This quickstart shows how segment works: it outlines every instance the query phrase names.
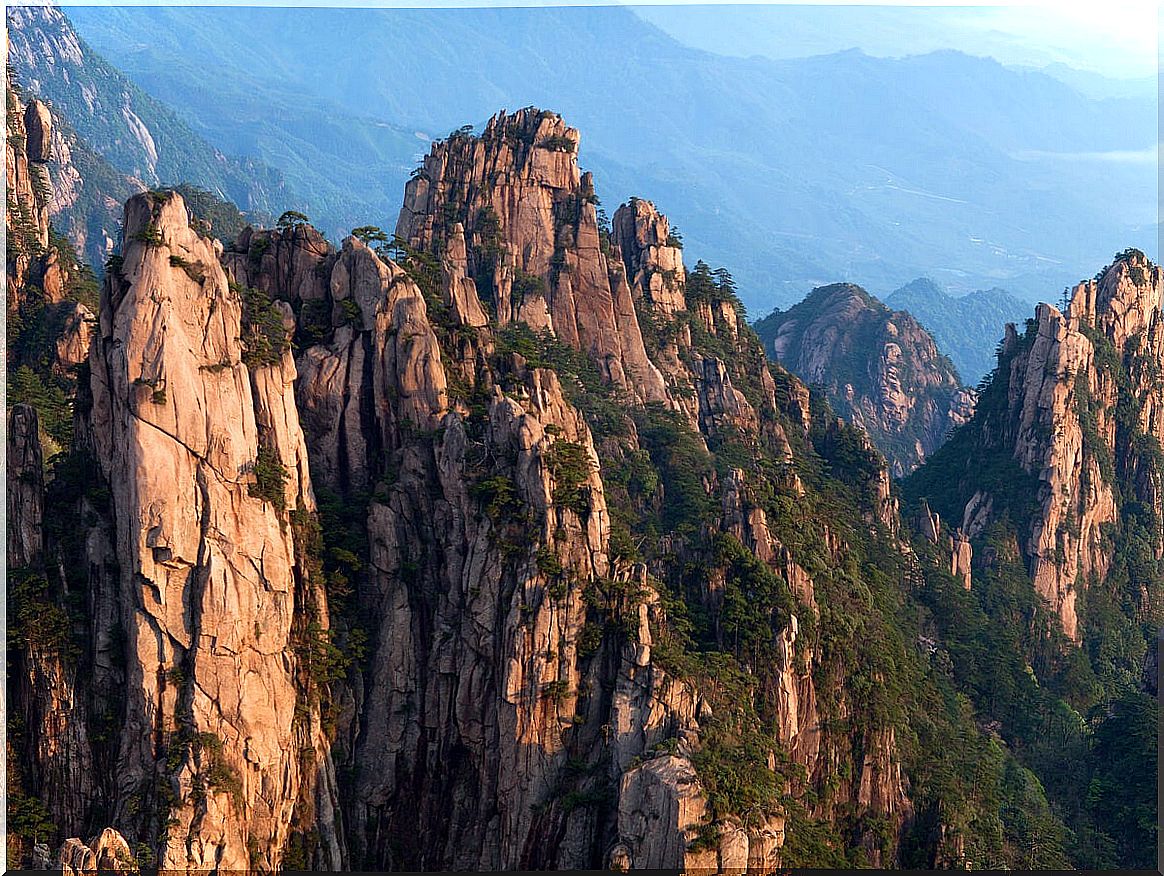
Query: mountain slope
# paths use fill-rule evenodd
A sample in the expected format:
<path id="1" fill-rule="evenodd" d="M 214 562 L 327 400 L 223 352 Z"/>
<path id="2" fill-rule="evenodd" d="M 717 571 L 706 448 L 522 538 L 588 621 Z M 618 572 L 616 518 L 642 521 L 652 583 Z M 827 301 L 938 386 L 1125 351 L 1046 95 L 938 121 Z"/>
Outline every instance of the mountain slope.
<path id="1" fill-rule="evenodd" d="M 814 290 L 805 300 L 786 311 L 776 311 L 754 325 L 768 352 L 808 384 L 822 386 L 832 407 L 847 420 L 865 431 L 889 462 L 897 477 L 913 470 L 941 445 L 949 431 L 966 421 L 973 408 L 973 394 L 963 389 L 957 371 L 946 357 L 939 353 L 932 337 L 907 311 L 892 311 L 856 285 L 838 284 Z"/>
<path id="2" fill-rule="evenodd" d="M 666 218 L 644 199 L 620 205 L 609 228 L 598 219 L 592 178 L 577 166 L 579 133 L 555 114 L 532 109 L 494 116 L 478 137 L 462 133 L 434 144 L 407 190 L 395 240 L 370 226 L 335 248 L 303 220 L 287 215 L 276 229 L 245 229 L 227 249 L 196 233 L 180 194 L 151 191 L 127 202 L 122 250 L 107 273 L 87 377 L 75 395 L 75 434 L 45 483 L 35 449 L 37 406 L 17 405 L 9 415 L 19 524 L 10 530 L 13 709 L 9 740 L 24 799 L 41 801 L 9 824 L 26 858 L 48 837 L 64 860 L 201 872 L 209 867 L 314 869 L 680 868 L 1057 866 L 1076 860 L 1037 780 L 983 731 L 949 672 L 963 657 L 935 646 L 919 594 L 947 586 L 952 561 L 911 536 L 880 455 L 792 375 L 766 360 L 726 272 L 686 258 Z"/>
<path id="3" fill-rule="evenodd" d="M 1156 711 L 1156 632 L 1164 615 L 1164 541 L 1161 485 L 1164 472 L 1161 365 L 1163 272 L 1136 250 L 1127 250 L 1090 280 L 1073 287 L 1064 311 L 1041 303 L 1021 334 L 1008 325 L 996 368 L 980 397 L 974 418 L 903 484 L 906 498 L 935 522 L 943 518 L 979 559 L 974 574 L 980 599 L 944 605 L 937 623 L 954 648 L 971 647 L 984 622 L 994 628 L 993 638 L 1016 642 L 1030 680 L 1014 685 L 983 664 L 965 673 L 979 702 L 996 716 L 1003 736 L 1039 775 L 1077 836 L 1084 859 L 1099 867 L 1118 859 L 1151 864 L 1158 829 L 1150 790 L 1156 779 L 1156 732 L 1145 719 Z M 1076 761 L 1089 739 L 1094 760 L 1083 770 Z M 1064 719 L 1085 725 L 1085 733 L 1061 731 Z M 1060 751 L 1040 751 L 1048 732 Z M 998 698 L 1000 682 L 1016 693 Z M 1074 712 L 1053 701 L 1061 696 Z"/>
<path id="4" fill-rule="evenodd" d="M 1030 308 L 1014 296 L 1002 289 L 979 290 L 960 297 L 952 296 L 928 278 L 919 278 L 894 291 L 884 299 L 886 304 L 896 310 L 907 310 L 932 334 L 940 349 L 949 354 L 963 379 L 970 383 L 975 383 L 990 372 L 996 364 L 995 351 L 1007 323 L 1021 321 Z"/>
<path id="5" fill-rule="evenodd" d="M 270 209 L 275 201 L 285 198 L 281 177 L 259 161 L 229 158 L 196 135 L 173 111 L 145 93 L 96 53 L 75 33 L 69 20 L 54 6 L 11 7 L 7 12 L 10 64 L 24 87 L 58 109 L 87 144 L 120 172 L 151 186 L 184 182 L 202 186 L 246 208 Z"/>
<path id="6" fill-rule="evenodd" d="M 962 292 L 1002 284 L 1028 297 L 1066 284 L 1120 245 L 1155 246 L 1154 102 L 1088 100 L 1054 79 L 949 52 L 894 62 L 850 52 L 797 61 L 727 58 L 688 49 L 623 9 L 359 10 L 127 8 L 71 9 L 82 32 L 150 91 L 181 108 L 185 118 L 217 142 L 258 154 L 305 184 L 306 209 L 332 234 L 354 226 L 349 213 L 337 212 L 335 171 L 343 174 L 351 198 L 366 199 L 373 222 L 394 214 L 420 134 L 437 137 L 467 120 L 481 122 L 498 106 L 555 105 L 588 131 L 584 158 L 612 202 L 646 191 L 669 211 L 691 246 L 730 264 L 753 311 L 793 303 L 815 286 L 846 277 L 888 290 L 926 273 Z M 348 166 L 324 117 L 336 107 L 366 120 L 350 128 L 356 148 L 385 168 L 381 179 L 369 181 L 366 167 Z M 231 73 L 210 92 L 200 73 L 202 61 Z M 644 82 L 650 99 L 611 101 L 607 95 L 626 93 L 628 82 Z M 309 162 L 279 151 L 278 140 L 306 144 Z M 1145 152 L 1146 164 L 1104 160 L 1103 155 Z M 300 118 L 301 107 L 314 121 L 293 132 L 282 118 Z M 242 56 L 256 61 L 240 71 Z"/>

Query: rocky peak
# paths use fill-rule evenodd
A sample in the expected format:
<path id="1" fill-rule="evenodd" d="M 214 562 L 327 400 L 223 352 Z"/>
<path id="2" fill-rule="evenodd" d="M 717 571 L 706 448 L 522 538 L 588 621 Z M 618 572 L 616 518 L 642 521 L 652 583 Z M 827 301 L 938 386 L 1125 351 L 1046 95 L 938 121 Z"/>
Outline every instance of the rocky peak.
<path id="1" fill-rule="evenodd" d="M 827 835 L 837 849 L 860 845 L 873 863 L 891 860 L 911 812 L 882 674 L 915 659 L 884 626 L 910 551 L 899 537 L 896 500 L 886 468 L 863 434 L 831 416 L 800 380 L 767 359 L 739 312 L 731 276 L 700 262 L 687 275 L 667 221 L 645 201 L 621 209 L 613 246 L 598 230 L 589 178 L 575 166 L 576 133 L 550 113 L 498 115 L 478 138 L 461 131 L 435 146 L 409 188 L 398 242 L 360 233 L 335 250 L 302 221 L 243 233 L 228 252 L 195 231 L 181 197 L 156 192 L 128 202 L 121 259 L 111 264 L 89 361 L 91 403 L 78 419 L 79 445 L 95 457 L 94 483 L 109 484 L 107 505 L 85 507 L 86 669 L 74 688 L 36 676 L 25 721 L 62 745 L 26 756 L 35 764 L 85 763 L 78 792 L 51 800 L 66 836 L 92 836 L 99 819 L 171 869 L 495 869 L 641 866 L 770 870 L 799 854 L 790 837 Z M 109 732 L 86 742 L 87 720 L 116 695 Z M 62 857 L 88 865 L 97 848 L 73 839 Z M 677 292 L 651 285 L 668 264 Z M 864 575 L 865 556 L 884 560 L 885 574 Z"/>
<path id="2" fill-rule="evenodd" d="M 1057 616 L 1066 635 L 1077 642 L 1085 636 L 1077 606 L 1081 591 L 1113 574 L 1114 547 L 1111 535 L 1138 524 L 1125 511 L 1126 503 L 1138 502 L 1160 514 L 1159 460 L 1152 447 L 1164 437 L 1164 391 L 1155 377 L 1163 351 L 1160 313 L 1164 274 L 1138 250 L 1121 252 L 1112 264 L 1065 294 L 1064 309 L 1040 303 L 1022 335 L 1010 325 L 999 349 L 999 363 L 973 419 L 947 455 L 951 462 L 970 452 L 974 457 L 973 473 L 951 475 L 944 460 L 917 479 L 917 492 L 934 496 L 943 491 L 952 502 L 942 510 L 952 519 L 963 519 L 963 528 L 972 539 L 984 532 L 992 521 L 1008 518 L 1015 529 L 1034 587 Z M 934 489 L 944 476 L 959 483 L 956 491 Z M 1158 533 L 1143 536 L 1161 552 Z M 997 485 L 982 489 L 984 474 Z"/>
<path id="3" fill-rule="evenodd" d="M 120 783 L 112 807 L 119 827 L 158 849 L 158 866 L 175 869 L 277 867 L 300 807 L 315 805 L 316 789 L 324 787 L 328 756 L 302 655 L 327 633 L 326 607 L 295 539 L 299 520 L 314 513 L 314 500 L 293 392 L 296 373 L 285 324 L 290 310 L 238 293 L 219 263 L 221 245 L 194 232 L 183 199 L 174 193 L 146 193 L 126 203 L 121 264 L 107 279 L 101 308 L 100 339 L 93 345 L 91 432 L 100 469 L 112 488 L 111 508 L 120 563 L 113 617 L 124 632 L 129 671 L 124 680 L 124 716 L 116 758 Z"/>
<path id="4" fill-rule="evenodd" d="M 493 117 L 479 137 L 463 129 L 434 144 L 421 169 L 407 185 L 396 233 L 411 246 L 440 258 L 459 232 L 466 239 L 466 267 L 478 294 L 502 326 L 519 319 L 538 331 L 548 330 L 569 345 L 590 355 L 608 381 L 643 401 L 667 400 L 663 377 L 647 356 L 625 274 L 604 250 L 599 237 L 592 177 L 579 171 L 576 156 L 579 134 L 554 113 L 528 108 L 510 115 L 503 112 Z"/>
<path id="5" fill-rule="evenodd" d="M 1093 279 L 1080 284 L 1074 289 L 1066 313 L 1075 326 L 1086 325 L 1100 332 L 1110 340 L 1118 353 L 1122 355 L 1130 338 L 1139 337 L 1150 343 L 1159 344 L 1161 333 L 1157 327 L 1161 309 L 1161 267 L 1155 265 L 1139 250 L 1127 250 L 1119 255 L 1113 263 Z"/>
<path id="6" fill-rule="evenodd" d="M 5 217 L 7 241 L 6 263 L 9 283 L 18 288 L 25 286 L 33 269 L 35 260 L 46 253 L 49 243 L 49 199 L 51 188 L 45 162 L 48 157 L 48 139 L 45 131 L 51 132 L 51 116 L 43 103 L 33 100 L 24 107 L 9 70 L 6 79 L 6 154 L 7 206 Z"/>
<path id="7" fill-rule="evenodd" d="M 620 206 L 612 218 L 612 237 L 622 256 L 635 293 L 663 314 L 668 315 L 688 309 L 684 294 L 686 279 L 681 243 L 671 233 L 669 222 L 650 201 L 632 198 L 628 203 Z"/>
<path id="8" fill-rule="evenodd" d="M 325 297 L 329 260 L 333 255 L 333 248 L 317 230 L 305 222 L 293 222 L 276 229 L 259 230 L 246 226 L 223 256 L 222 261 L 234 281 L 242 285 L 261 289 L 270 296 L 297 305 L 305 301 L 319 301 Z"/>
<path id="9" fill-rule="evenodd" d="M 906 311 L 892 311 L 857 285 L 841 283 L 815 289 L 807 298 L 787 311 L 777 311 L 755 324 L 767 350 L 806 382 L 821 384 L 832 407 L 845 418 L 865 431 L 890 463 L 894 474 L 901 476 L 916 467 L 944 441 L 950 430 L 966 421 L 973 409 L 973 392 L 962 387 L 957 372 L 947 358 L 939 352 L 930 334 Z"/>

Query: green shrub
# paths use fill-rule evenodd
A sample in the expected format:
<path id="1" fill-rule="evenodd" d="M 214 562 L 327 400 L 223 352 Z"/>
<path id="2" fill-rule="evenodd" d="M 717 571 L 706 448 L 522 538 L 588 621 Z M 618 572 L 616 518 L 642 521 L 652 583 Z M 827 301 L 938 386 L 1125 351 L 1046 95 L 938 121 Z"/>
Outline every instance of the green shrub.
<path id="1" fill-rule="evenodd" d="M 520 516 L 524 508 L 524 504 L 519 496 L 516 485 L 510 478 L 501 475 L 497 475 L 479 481 L 470 488 L 470 494 L 481 503 L 487 515 L 496 522 L 511 521 Z"/>
<path id="2" fill-rule="evenodd" d="M 289 346 L 288 334 L 284 325 L 282 311 L 273 304 L 266 293 L 258 289 L 242 287 L 232 283 L 231 287 L 240 297 L 242 305 L 241 329 L 243 334 L 240 339 L 243 348 L 242 361 L 251 369 L 280 363 Z"/>
<path id="3" fill-rule="evenodd" d="M 569 153 L 573 153 L 576 148 L 576 143 L 570 138 L 563 135 L 553 135 L 542 140 L 538 145 L 541 148 L 553 151 L 557 151 Z"/>
<path id="4" fill-rule="evenodd" d="M 205 275 L 201 265 L 197 263 L 192 263 L 180 256 L 176 255 L 170 255 L 169 260 L 171 267 L 176 267 L 182 269 L 191 280 L 200 283 L 204 281 Z"/>
<path id="5" fill-rule="evenodd" d="M 248 492 L 251 497 L 258 498 L 274 506 L 277 511 L 282 512 L 286 509 L 285 484 L 290 474 L 281 463 L 278 453 L 273 449 L 266 447 L 260 447 L 252 472 L 254 476 L 254 482 L 249 485 Z"/>
<path id="6" fill-rule="evenodd" d="M 362 321 L 362 312 L 358 302 L 352 298 L 348 298 L 340 301 L 341 320 L 343 324 L 358 326 Z"/>
<path id="7" fill-rule="evenodd" d="M 540 277 L 520 269 L 516 269 L 511 289 L 511 297 L 512 303 L 516 307 L 529 298 L 546 296 L 545 281 Z"/>
<path id="8" fill-rule="evenodd" d="M 331 306 L 326 299 L 316 299 L 303 302 L 297 319 L 298 341 L 300 347 L 307 347 L 319 343 L 325 339 L 331 331 L 332 327 L 331 318 Z"/>
<path id="9" fill-rule="evenodd" d="M 75 660 L 79 653 L 79 648 L 73 640 L 72 629 L 72 619 L 67 610 L 58 604 L 50 597 L 48 583 L 43 575 L 26 571 L 13 570 L 9 572 L 8 588 L 9 628 L 9 641 L 42 653 L 56 655 L 68 661 Z"/>
<path id="10" fill-rule="evenodd" d="M 547 466 L 554 481 L 552 499 L 556 505 L 570 509 L 580 516 L 589 514 L 591 507 L 590 489 L 587 482 L 593 468 L 593 464 L 585 447 L 580 444 L 558 439 L 547 451 L 545 455 Z"/>
<path id="11" fill-rule="evenodd" d="M 155 223 L 151 221 L 142 229 L 134 233 L 131 237 L 132 240 L 142 242 L 148 247 L 158 248 L 166 245 L 165 241 Z"/>
<path id="12" fill-rule="evenodd" d="M 308 216 L 299 211 L 291 210 L 286 210 L 278 219 L 276 223 L 276 227 L 281 230 L 299 227 L 299 226 L 309 224 L 309 220 Z"/>

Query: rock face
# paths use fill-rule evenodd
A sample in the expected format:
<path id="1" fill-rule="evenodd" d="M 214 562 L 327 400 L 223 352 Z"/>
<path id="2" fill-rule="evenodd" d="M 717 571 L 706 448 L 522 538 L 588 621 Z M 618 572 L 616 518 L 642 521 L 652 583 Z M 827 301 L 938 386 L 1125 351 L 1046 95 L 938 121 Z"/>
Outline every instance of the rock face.
<path id="1" fill-rule="evenodd" d="M 310 656 L 327 636 L 327 607 L 320 583 L 312 581 L 301 537 L 315 507 L 294 397 L 295 371 L 280 309 L 242 301 L 218 262 L 221 247 L 191 231 L 181 197 L 142 195 L 126 204 L 123 258 L 103 291 L 99 335 L 91 347 L 91 403 L 78 429 L 98 469 L 91 476 L 111 485 L 107 507 L 92 508 L 87 561 L 100 575 L 89 583 L 92 608 L 85 661 L 92 671 L 77 705 L 96 714 L 102 697 L 118 705 L 101 751 L 92 755 L 117 781 L 72 773 L 54 786 L 81 796 L 81 805 L 58 816 L 70 831 L 91 824 L 97 805 L 131 839 L 150 851 L 147 861 L 175 871 L 279 865 L 292 830 L 314 821 L 315 807 L 328 804 L 330 763 L 320 724 L 319 701 Z M 343 858 L 332 820 L 322 820 L 317 830 L 322 858 L 337 867 Z M 60 761 L 51 750 L 33 758 L 43 770 Z M 28 699 L 34 713 L 45 697 L 34 692 Z M 32 725 L 43 739 L 45 718 Z"/>
<path id="2" fill-rule="evenodd" d="M 8 243 L 6 257 L 8 283 L 20 290 L 39 274 L 36 261 L 47 250 L 49 242 L 48 176 L 44 163 L 47 157 L 43 133 L 45 125 L 51 129 L 51 117 L 42 103 L 34 101 L 24 108 L 9 72 L 6 77 L 6 172 L 7 188 L 6 231 Z M 31 132 L 28 127 L 30 121 L 34 126 Z"/>
<path id="3" fill-rule="evenodd" d="M 627 275 L 636 291 L 643 295 L 656 311 L 669 315 L 688 309 L 684 293 L 686 277 L 682 257 L 682 246 L 671 234 L 668 221 L 648 200 L 632 199 L 629 204 L 619 209 L 613 217 L 612 237 L 624 258 Z"/>
<path id="4" fill-rule="evenodd" d="M 30 161 L 41 163 L 47 162 L 52 154 L 52 139 L 53 127 L 52 116 L 48 108 L 42 101 L 33 99 L 25 109 L 25 127 L 27 134 L 27 150 Z"/>
<path id="5" fill-rule="evenodd" d="M 762 319 L 756 326 L 768 352 L 807 383 L 822 385 L 832 406 L 842 416 L 865 431 L 889 461 L 896 477 L 912 471 L 942 444 L 950 430 L 968 421 L 974 407 L 973 391 L 963 388 L 951 362 L 939 353 L 930 334 L 907 312 L 890 310 L 859 287 L 849 284 L 837 284 L 816 289 L 801 304 Z"/>
<path id="6" fill-rule="evenodd" d="M 337 251 L 303 221 L 244 231 L 229 250 L 195 232 L 181 197 L 155 192 L 128 201 L 121 258 L 112 262 L 88 346 L 89 379 L 78 393 L 70 468 L 53 470 L 52 506 L 85 522 L 83 547 L 37 599 L 60 608 L 74 589 L 87 597 L 62 638 L 76 647 L 29 652 L 18 699 L 28 733 L 17 754 L 31 794 L 47 801 L 65 839 L 116 830 L 141 864 L 188 872 L 216 869 L 360 869 L 681 868 L 763 872 L 800 861 L 793 838 L 820 837 L 875 864 L 892 864 L 913 813 L 892 709 L 879 699 L 897 665 L 923 676 L 904 648 L 882 661 L 888 605 L 916 562 L 901 525 L 888 470 L 864 434 L 830 414 L 792 374 L 768 362 L 739 308 L 730 275 L 699 262 L 688 271 L 666 218 L 642 199 L 618 208 L 612 229 L 599 227 L 589 178 L 575 164 L 577 134 L 557 116 L 530 109 L 496 116 L 479 138 L 460 133 L 436 145 L 409 187 L 396 243 L 348 237 Z M 67 557 L 32 476 L 10 495 L 10 534 L 26 557 L 44 556 Z M 28 413 L 13 412 L 11 459 L 39 472 Z M 70 839 L 63 860 L 83 870 L 100 851 Z M 80 311 L 61 358 L 87 346 Z M 872 552 L 889 572 L 860 578 Z"/>
<path id="7" fill-rule="evenodd" d="M 575 158 L 580 134 L 552 113 L 528 109 L 492 117 L 481 137 L 455 136 L 434 146 L 421 171 L 408 184 L 396 232 L 413 246 L 432 251 L 457 233 L 457 222 L 475 246 L 470 271 L 483 298 L 489 302 L 501 326 L 520 318 L 536 329 L 549 329 L 564 342 L 593 356 L 609 381 L 643 401 L 662 401 L 666 396 L 661 375 L 646 354 L 627 283 L 600 245 L 592 177 L 580 172 Z"/>
<path id="8" fill-rule="evenodd" d="M 1084 635 L 1076 604 L 1082 590 L 1109 576 L 1116 542 L 1137 525 L 1128 515 L 1129 503 L 1140 503 L 1158 522 L 1161 511 L 1158 457 L 1153 449 L 1164 435 L 1162 388 L 1155 377 L 1164 347 L 1160 316 L 1162 271 L 1139 252 L 1130 249 L 1091 280 L 1074 287 L 1065 311 L 1041 303 L 1021 336 L 1009 325 L 987 399 L 971 422 L 960 447 L 950 450 L 950 462 L 972 453 L 977 471 L 952 475 L 959 488 L 944 513 L 963 521 L 962 529 L 972 538 L 983 534 L 992 522 L 1009 517 L 1015 528 L 1034 587 L 1058 617 L 1066 636 L 1079 642 Z M 930 485 L 951 472 L 945 462 L 917 481 L 916 492 L 936 494 Z M 1141 533 L 1160 555 L 1159 526 L 1154 524 Z M 1147 601 L 1159 585 L 1147 578 L 1138 582 Z M 1000 488 L 980 489 L 984 474 L 993 472 Z"/>
<path id="9" fill-rule="evenodd" d="M 9 487 L 7 493 L 7 560 L 10 568 L 21 568 L 34 565 L 41 560 L 43 549 L 43 536 L 42 532 L 44 491 L 43 474 L 43 458 L 39 437 L 39 420 L 33 407 L 17 404 L 8 416 L 7 439 L 7 467 Z"/>

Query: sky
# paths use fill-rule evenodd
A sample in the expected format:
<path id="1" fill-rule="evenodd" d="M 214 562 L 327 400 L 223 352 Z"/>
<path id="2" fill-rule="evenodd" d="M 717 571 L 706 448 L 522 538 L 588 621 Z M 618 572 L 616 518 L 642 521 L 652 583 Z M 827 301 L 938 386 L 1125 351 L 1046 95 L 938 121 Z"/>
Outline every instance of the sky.
<path id="1" fill-rule="evenodd" d="M 850 0 L 844 5 L 811 2 L 785 3 L 693 3 L 656 0 L 629 0 L 640 15 L 687 44 L 724 54 L 794 57 L 858 48 L 872 55 L 895 57 L 946 48 L 994 57 L 1005 64 L 1043 66 L 1057 63 L 1115 78 L 1156 77 L 1158 66 L 1159 0 L 1028 0 L 1024 3 L 902 2 L 883 4 Z M 68 5 L 316 6 L 447 7 L 618 5 L 620 0 L 243 0 L 69 0 Z M 744 5 L 750 8 L 725 16 L 715 6 Z"/>
<path id="2" fill-rule="evenodd" d="M 971 54 L 992 56 L 1004 64 L 1038 66 L 1061 64 L 1115 78 L 1156 77 L 1158 58 L 1158 25 L 1156 4 L 1142 2 L 1091 2 L 1017 5 L 892 5 L 756 4 L 735 8 L 730 16 L 714 5 L 645 5 L 637 10 L 640 15 L 684 42 L 724 54 L 794 57 L 858 48 L 871 55 L 896 57 L 942 49 L 957 49 Z"/>

